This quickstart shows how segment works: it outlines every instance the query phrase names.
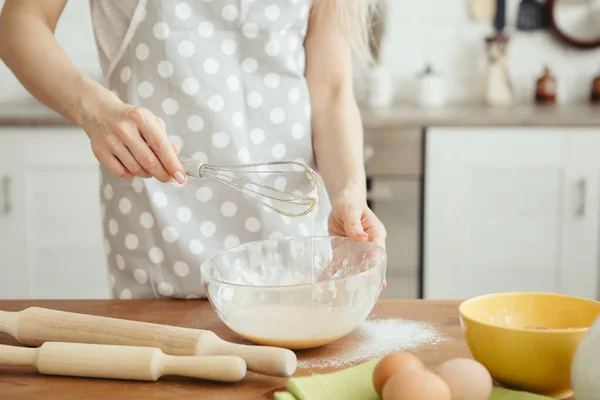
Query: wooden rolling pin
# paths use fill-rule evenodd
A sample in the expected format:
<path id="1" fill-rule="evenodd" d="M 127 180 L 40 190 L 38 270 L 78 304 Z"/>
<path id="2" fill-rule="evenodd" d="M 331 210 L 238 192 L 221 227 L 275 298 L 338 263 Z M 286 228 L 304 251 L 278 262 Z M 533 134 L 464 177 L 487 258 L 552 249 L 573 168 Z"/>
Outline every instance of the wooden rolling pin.
<path id="1" fill-rule="evenodd" d="M 67 342 L 151 347 L 158 348 L 168 355 L 191 356 L 225 355 L 238 356 L 246 362 L 248 370 L 268 375 L 288 377 L 296 371 L 297 359 L 293 351 L 281 348 L 235 344 L 223 340 L 211 331 L 179 327 L 83 314 L 73 313 L 35 307 L 31 307 L 18 312 L 10 312 L 0 311 L 0 332 L 7 333 L 26 346 L 39 346 L 45 342 Z"/>
<path id="2" fill-rule="evenodd" d="M 154 381 L 165 375 L 173 375 L 191 377 L 223 382 L 236 382 L 242 380 L 246 374 L 246 365 L 242 358 L 231 356 L 176 356 L 166 355 L 158 348 L 53 342 L 47 342 L 38 348 L 30 348 L 4 345 L 0 345 L 0 365 L 33 366 L 42 374 L 82 377 Z"/>

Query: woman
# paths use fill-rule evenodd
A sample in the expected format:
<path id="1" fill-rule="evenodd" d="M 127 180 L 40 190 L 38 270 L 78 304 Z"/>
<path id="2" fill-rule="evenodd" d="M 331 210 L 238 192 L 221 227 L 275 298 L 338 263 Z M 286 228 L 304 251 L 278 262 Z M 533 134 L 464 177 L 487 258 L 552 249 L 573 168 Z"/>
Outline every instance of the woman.
<path id="1" fill-rule="evenodd" d="M 311 235 L 308 218 L 287 219 L 219 184 L 195 178 L 187 181 L 177 153 L 216 165 L 263 162 L 275 160 L 300 160 L 320 170 L 327 192 L 315 217 L 314 235 L 330 234 L 385 245 L 385 229 L 366 204 L 361 122 L 352 87 L 351 48 L 364 53 L 367 47 L 367 20 L 370 0 L 262 0 L 91 0 L 94 31 L 108 90 L 73 66 L 52 35 L 67 0 L 7 0 L 0 21 L 0 56 L 32 95 L 84 130 L 101 165 L 101 196 L 106 250 L 114 296 L 121 298 L 167 297 L 188 298 L 204 296 L 197 267 L 204 258 L 241 243 L 279 236 Z"/>

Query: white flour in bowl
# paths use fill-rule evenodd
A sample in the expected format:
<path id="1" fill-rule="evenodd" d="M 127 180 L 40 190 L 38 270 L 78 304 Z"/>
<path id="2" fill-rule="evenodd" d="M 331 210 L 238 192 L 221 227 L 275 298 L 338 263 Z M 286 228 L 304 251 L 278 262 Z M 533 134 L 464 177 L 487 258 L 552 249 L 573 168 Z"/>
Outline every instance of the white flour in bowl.
<path id="1" fill-rule="evenodd" d="M 356 348 L 348 348 L 334 355 L 312 357 L 308 355 L 299 354 L 298 369 L 309 370 L 342 367 L 381 357 L 393 352 L 413 350 L 424 345 L 438 343 L 447 340 L 429 325 L 420 322 L 398 319 L 367 319 L 356 330 L 355 334 L 359 335 L 359 339 L 355 343 Z"/>

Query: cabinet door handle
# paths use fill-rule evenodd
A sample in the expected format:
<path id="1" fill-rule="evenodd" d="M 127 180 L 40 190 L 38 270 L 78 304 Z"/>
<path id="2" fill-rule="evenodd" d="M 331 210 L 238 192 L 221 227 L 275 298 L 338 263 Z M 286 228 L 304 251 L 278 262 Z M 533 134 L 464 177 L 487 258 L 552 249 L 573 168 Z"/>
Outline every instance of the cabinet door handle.
<path id="1" fill-rule="evenodd" d="M 10 176 L 4 176 L 2 179 L 2 190 L 3 196 L 2 194 L 3 204 L 2 211 L 4 215 L 8 215 L 11 211 L 12 207 L 11 200 L 11 195 L 10 191 L 11 187 L 11 180 Z"/>
<path id="2" fill-rule="evenodd" d="M 583 178 L 578 181 L 577 185 L 577 189 L 579 194 L 579 203 L 576 209 L 576 212 L 579 217 L 581 217 L 585 216 L 586 210 L 586 201 L 587 185 L 586 180 Z"/>

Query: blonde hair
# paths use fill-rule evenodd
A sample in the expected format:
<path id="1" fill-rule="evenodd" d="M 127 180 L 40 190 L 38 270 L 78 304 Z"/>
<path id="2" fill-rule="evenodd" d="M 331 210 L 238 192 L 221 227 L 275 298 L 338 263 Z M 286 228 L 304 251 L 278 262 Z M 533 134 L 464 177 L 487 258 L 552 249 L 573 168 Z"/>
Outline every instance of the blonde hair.
<path id="1" fill-rule="evenodd" d="M 332 21 L 342 31 L 354 53 L 362 59 L 372 63 L 373 59 L 372 48 L 373 43 L 370 42 L 371 30 L 377 7 L 379 0 L 315 0 L 315 5 L 319 13 L 324 12 L 323 7 L 330 7 L 328 11 L 330 15 L 335 19 Z"/>

